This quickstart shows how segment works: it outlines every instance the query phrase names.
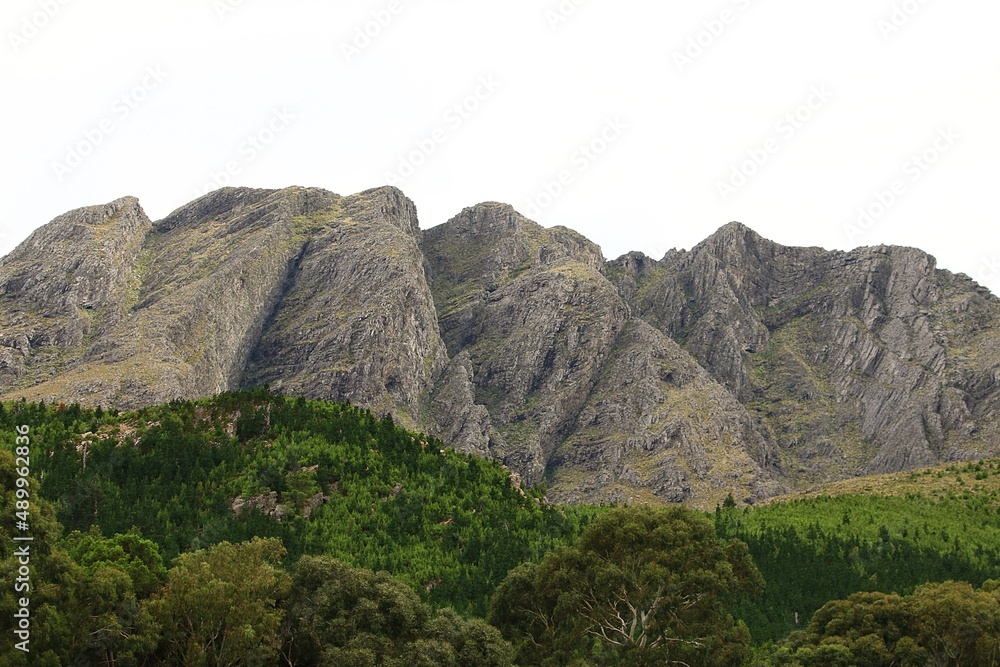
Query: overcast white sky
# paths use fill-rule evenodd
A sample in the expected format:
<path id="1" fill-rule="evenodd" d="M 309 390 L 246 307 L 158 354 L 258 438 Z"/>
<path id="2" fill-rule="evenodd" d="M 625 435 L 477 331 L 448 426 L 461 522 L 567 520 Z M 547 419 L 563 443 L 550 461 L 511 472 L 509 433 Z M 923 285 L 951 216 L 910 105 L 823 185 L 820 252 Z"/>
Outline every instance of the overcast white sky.
<path id="1" fill-rule="evenodd" d="M 255 187 L 320 186 L 345 195 L 392 181 L 416 202 L 424 229 L 445 221 L 465 207 L 487 200 L 507 202 L 544 225 L 566 225 L 598 242 L 609 259 L 635 248 L 660 258 L 670 247 L 689 248 L 729 220 L 740 220 L 778 243 L 846 249 L 880 243 L 918 246 L 935 255 L 943 268 L 964 272 L 1000 291 L 1000 231 L 997 224 L 1000 141 L 1000 4 L 993 0 L 688 1 L 612 0 L 4 0 L 0 15 L 0 84 L 3 95 L 3 158 L 0 170 L 0 254 L 5 254 L 37 227 L 67 210 L 135 194 L 154 221 L 220 183 Z"/>

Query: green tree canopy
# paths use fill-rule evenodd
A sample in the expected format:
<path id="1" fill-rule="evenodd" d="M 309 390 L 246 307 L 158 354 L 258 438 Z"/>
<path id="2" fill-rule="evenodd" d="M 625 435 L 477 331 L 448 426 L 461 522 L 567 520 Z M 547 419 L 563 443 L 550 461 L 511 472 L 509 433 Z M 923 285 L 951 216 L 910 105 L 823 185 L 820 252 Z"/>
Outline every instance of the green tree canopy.
<path id="1" fill-rule="evenodd" d="M 68 550 L 74 560 L 83 567 L 92 569 L 103 565 L 112 566 L 130 576 L 135 593 L 141 598 L 147 597 L 161 586 L 166 577 L 166 569 L 163 564 L 158 547 L 152 541 L 142 538 L 136 529 L 124 534 L 117 534 L 110 538 L 103 537 L 96 525 L 86 533 L 74 531 L 64 539 Z"/>
<path id="2" fill-rule="evenodd" d="M 499 587 L 493 601 L 490 619 L 518 648 L 520 665 L 588 664 L 659 665 L 665 664 L 712 665 L 740 664 L 748 657 L 749 633 L 732 619 L 725 605 L 736 596 L 756 592 L 763 583 L 744 545 L 737 541 L 727 542 L 719 539 L 708 520 L 686 509 L 625 508 L 608 512 L 594 521 L 576 545 L 549 553 L 540 564 L 524 564 L 512 572 Z"/>
<path id="3" fill-rule="evenodd" d="M 330 667 L 410 667 L 414 666 L 503 667 L 510 664 L 512 649 L 496 629 L 480 620 L 465 620 L 450 610 L 432 611 L 413 590 L 386 574 L 352 567 L 332 558 L 304 556 L 296 565 L 285 633 L 284 657 L 289 665 Z"/>
<path id="4" fill-rule="evenodd" d="M 29 532 L 16 528 L 17 496 L 16 458 L 12 453 L 0 449 L 0 579 L 4 584 L 0 589 L 0 621 L 6 646 L 0 653 L 0 667 L 32 665 L 57 667 L 70 661 L 67 645 L 74 642 L 73 621 L 66 602 L 68 590 L 77 579 L 78 570 L 67 553 L 57 545 L 62 528 L 56 520 L 52 505 L 37 495 L 38 484 L 29 485 L 31 511 L 28 518 Z M 30 655 L 12 648 L 17 620 L 14 616 L 21 598 L 30 599 Z M 30 554 L 30 582 L 17 582 L 20 565 L 17 550 L 25 545 L 14 541 L 14 536 L 23 536 L 27 533 L 34 539 L 28 546 Z M 26 590 L 20 590 L 25 585 L 31 586 Z"/>
<path id="5" fill-rule="evenodd" d="M 844 600 L 831 601 L 815 613 L 806 631 L 794 633 L 780 647 L 773 659 L 775 665 L 793 667 L 827 667 L 831 665 L 858 667 L 996 667 L 1000 662 L 1000 582 L 988 582 L 978 591 L 965 582 L 947 582 L 922 585 L 910 596 L 869 592 L 857 593 Z"/>
<path id="6" fill-rule="evenodd" d="M 256 538 L 248 542 L 234 545 L 224 541 L 207 549 L 179 556 L 170 572 L 165 588 L 148 603 L 153 616 L 163 627 L 163 641 L 161 648 L 166 663 L 188 667 L 216 665 L 264 666 L 277 664 L 280 637 L 279 633 L 283 612 L 277 603 L 288 593 L 289 577 L 279 566 L 285 551 L 279 540 Z"/>

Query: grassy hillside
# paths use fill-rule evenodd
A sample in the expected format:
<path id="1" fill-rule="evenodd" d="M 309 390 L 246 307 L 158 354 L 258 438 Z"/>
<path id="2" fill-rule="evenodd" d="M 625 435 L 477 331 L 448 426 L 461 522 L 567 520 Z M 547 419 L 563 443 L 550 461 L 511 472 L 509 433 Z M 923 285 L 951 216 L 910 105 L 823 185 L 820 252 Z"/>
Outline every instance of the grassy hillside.
<path id="1" fill-rule="evenodd" d="M 823 496 L 859 495 L 892 496 L 905 496 L 911 494 L 919 494 L 941 499 L 960 496 L 966 499 L 977 497 L 984 502 L 1000 505 L 1000 459 L 986 459 L 970 462 L 943 464 L 938 466 L 912 471 L 854 478 L 828 483 L 815 488 L 770 499 L 766 503 L 782 503 L 799 499 Z"/>
<path id="2" fill-rule="evenodd" d="M 862 591 L 910 594 L 920 583 L 953 580 L 969 581 L 977 586 L 1000 575 L 1000 460 L 994 459 L 840 482 L 809 492 L 774 499 L 766 505 L 743 509 L 719 509 L 715 517 L 719 535 L 745 540 L 767 583 L 765 595 L 739 610 L 757 640 L 781 638 L 790 631 L 804 626 L 815 611 L 828 601 Z"/>

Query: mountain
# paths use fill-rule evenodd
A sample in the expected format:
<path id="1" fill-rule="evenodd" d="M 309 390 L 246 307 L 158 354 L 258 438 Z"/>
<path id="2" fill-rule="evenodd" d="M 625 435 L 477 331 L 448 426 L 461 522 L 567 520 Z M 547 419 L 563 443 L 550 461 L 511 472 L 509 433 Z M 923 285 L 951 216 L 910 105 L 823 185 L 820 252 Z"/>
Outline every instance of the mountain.
<path id="1" fill-rule="evenodd" d="M 405 425 L 448 433 L 461 449 L 486 453 L 485 434 L 475 431 L 475 417 L 486 419 L 483 409 L 472 405 L 470 386 L 463 395 L 462 373 L 448 372 L 449 359 L 438 333 L 433 300 L 424 278 L 415 208 L 399 191 L 384 189 L 345 198 L 317 189 L 291 188 L 279 191 L 225 189 L 206 196 L 153 225 L 133 197 L 72 212 L 43 227 L 0 262 L 3 344 L 0 360 L 0 380 L 5 394 L 48 400 L 136 408 L 184 397 L 201 397 L 251 384 L 270 382 L 275 389 L 308 397 L 337 397 L 382 412 L 392 411 Z M 438 379 L 452 400 L 436 421 L 427 416 Z"/>
<path id="2" fill-rule="evenodd" d="M 739 223 L 730 223 L 689 252 L 670 252 L 658 263 L 633 253 L 611 263 L 609 273 L 638 316 L 682 343 L 685 349 L 759 418 L 763 428 L 781 452 L 783 468 L 794 485 L 907 469 L 946 461 L 981 458 L 995 453 L 1000 442 L 1000 301 L 965 276 L 936 269 L 934 258 L 918 249 L 895 247 L 868 247 L 846 252 L 784 247 L 764 239 Z"/>
<path id="3" fill-rule="evenodd" d="M 681 502 L 712 507 L 730 493 L 748 503 L 818 482 L 1000 454 L 1000 301 L 965 277 L 936 269 L 933 257 L 915 249 L 880 247 L 844 252 L 782 247 L 733 222 L 690 251 L 672 251 L 659 261 L 635 252 L 607 262 L 596 245 L 566 227 L 543 228 L 504 204 L 486 203 L 466 209 L 445 224 L 421 232 L 414 204 L 393 187 L 343 197 L 314 187 L 276 190 L 222 188 L 153 223 L 133 197 L 64 214 L 40 229 L 0 262 L 0 397 L 133 408 L 265 384 L 288 395 L 349 401 L 441 438 L 456 449 L 501 461 L 531 485 L 547 482 L 549 498 L 564 502 Z"/>

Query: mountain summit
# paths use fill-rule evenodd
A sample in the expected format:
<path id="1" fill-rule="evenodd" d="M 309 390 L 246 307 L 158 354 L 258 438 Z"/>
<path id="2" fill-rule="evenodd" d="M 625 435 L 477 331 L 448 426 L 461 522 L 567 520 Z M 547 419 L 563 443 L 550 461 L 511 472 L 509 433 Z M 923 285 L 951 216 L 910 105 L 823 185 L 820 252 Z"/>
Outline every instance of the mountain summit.
<path id="1" fill-rule="evenodd" d="M 689 251 L 672 251 L 659 261 L 634 252 L 606 262 L 598 246 L 569 228 L 542 228 L 505 204 L 483 203 L 428 231 L 419 230 L 415 205 L 396 188 L 380 188 L 345 197 L 321 189 L 293 187 L 280 190 L 222 188 L 152 223 L 134 197 L 72 211 L 39 229 L 0 262 L 0 397 L 132 408 L 262 384 L 290 395 L 350 401 L 441 437 L 457 449 L 500 460 L 531 485 L 547 481 L 551 498 L 566 502 L 687 502 L 710 507 L 730 493 L 747 502 L 824 481 L 1000 454 L 1000 301 L 968 278 L 937 269 L 933 257 L 911 248 L 873 247 L 846 252 L 780 246 L 733 221 Z"/>

